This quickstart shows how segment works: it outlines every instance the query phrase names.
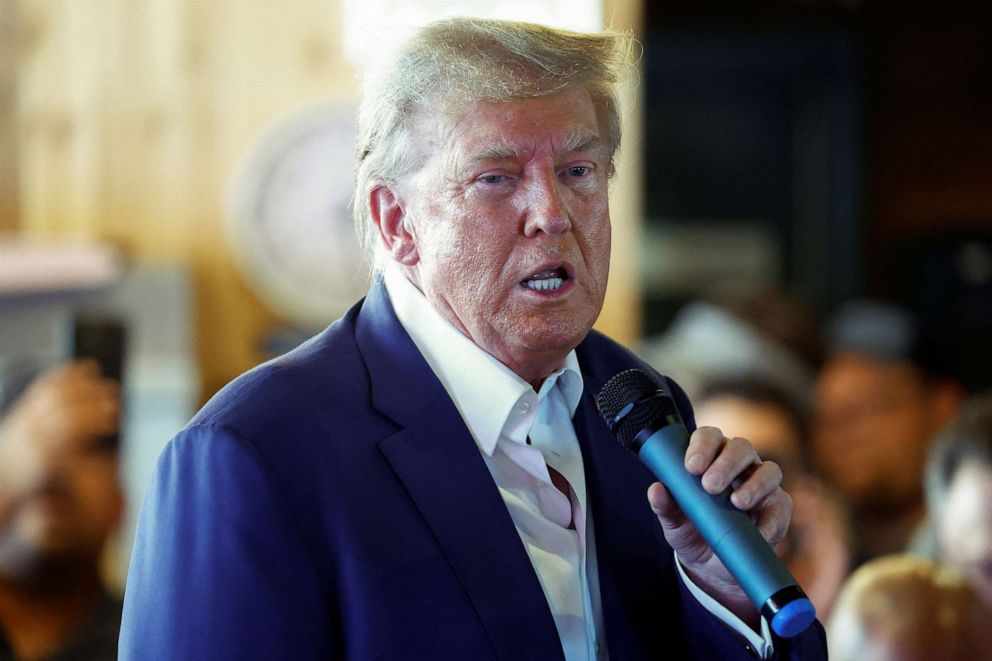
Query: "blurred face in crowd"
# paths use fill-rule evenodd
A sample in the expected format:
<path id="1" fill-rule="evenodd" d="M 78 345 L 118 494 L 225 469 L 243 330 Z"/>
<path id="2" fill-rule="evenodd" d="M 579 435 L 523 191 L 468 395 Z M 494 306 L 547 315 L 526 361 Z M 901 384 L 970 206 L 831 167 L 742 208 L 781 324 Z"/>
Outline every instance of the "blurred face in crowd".
<path id="1" fill-rule="evenodd" d="M 786 481 L 794 479 L 802 469 L 802 443 L 801 432 L 791 415 L 775 403 L 750 401 L 744 398 L 728 394 L 714 396 L 698 404 L 694 410 L 697 424 L 716 427 L 730 437 L 737 436 L 749 439 L 763 460 L 777 462 L 782 469 Z"/>
<path id="2" fill-rule="evenodd" d="M 959 571 L 974 587 L 984 602 L 992 609 L 992 467 L 974 460 L 966 460 L 958 469 L 949 485 L 943 509 L 937 523 L 937 532 L 942 560 L 946 565 Z"/>
<path id="3" fill-rule="evenodd" d="M 97 444 L 72 449 L 58 457 L 45 457 L 46 467 L 25 490 L 15 494 L 6 502 L 0 502 L 0 577 L 23 577 L 61 565 L 76 566 L 79 562 L 92 564 L 99 555 L 108 537 L 118 524 L 122 516 L 123 502 L 117 475 L 118 465 L 116 454 Z"/>
<path id="4" fill-rule="evenodd" d="M 118 455 L 111 439 L 119 424 L 119 396 L 116 384 L 99 376 L 99 368 L 89 360 L 54 367 L 38 377 L 0 420 L 0 579 L 23 581 L 58 577 L 58 567 L 71 572 L 93 569 L 106 540 L 122 518 L 124 502 L 118 475 Z"/>
<path id="5" fill-rule="evenodd" d="M 390 189 L 382 188 L 372 192 L 371 208 L 391 254 L 436 310 L 478 345 L 530 382 L 543 380 L 586 335 L 601 310 L 606 289 L 610 248 L 610 223 L 607 198 L 609 153 L 590 93 L 579 86 L 549 96 L 499 103 L 479 102 L 462 115 L 420 113 L 412 146 L 420 166 Z"/>
<path id="6" fill-rule="evenodd" d="M 837 354 L 824 365 L 816 387 L 811 439 L 814 458 L 820 468 L 845 494 L 854 505 L 867 505 L 883 509 L 919 500 L 922 489 L 922 476 L 929 440 L 949 415 L 941 397 L 927 387 L 919 371 L 907 363 L 891 363 L 852 353 Z"/>

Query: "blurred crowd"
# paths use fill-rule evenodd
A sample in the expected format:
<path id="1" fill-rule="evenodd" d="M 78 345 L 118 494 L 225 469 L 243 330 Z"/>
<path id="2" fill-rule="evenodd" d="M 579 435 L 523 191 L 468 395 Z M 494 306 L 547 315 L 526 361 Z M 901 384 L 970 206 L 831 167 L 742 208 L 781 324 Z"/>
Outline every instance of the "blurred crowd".
<path id="1" fill-rule="evenodd" d="M 683 307 L 665 333 L 642 344 L 641 356 L 685 386 L 694 404 L 698 424 L 719 427 L 726 435 L 750 438 L 764 459 L 778 462 L 785 475 L 784 485 L 794 498 L 794 518 L 789 537 L 776 549 L 807 592 L 827 629 L 831 659 L 992 659 L 992 391 L 974 378 L 961 378 L 962 346 L 936 332 L 906 307 L 889 302 L 862 300 L 847 302 L 822 321 L 803 303 L 777 290 L 759 289 L 720 291 Z"/>

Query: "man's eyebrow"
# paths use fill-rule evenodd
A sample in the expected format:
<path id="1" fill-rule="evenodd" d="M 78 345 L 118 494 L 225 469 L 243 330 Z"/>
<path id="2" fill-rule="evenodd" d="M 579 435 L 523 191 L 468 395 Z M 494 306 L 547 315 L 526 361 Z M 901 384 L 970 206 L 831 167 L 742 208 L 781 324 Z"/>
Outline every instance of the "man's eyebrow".
<path id="1" fill-rule="evenodd" d="M 482 148 L 470 156 L 468 161 L 472 163 L 493 160 L 501 160 L 518 157 L 522 155 L 524 150 L 517 146 L 513 145 L 507 141 L 500 139 Z"/>
<path id="2" fill-rule="evenodd" d="M 561 148 L 561 152 L 566 153 L 586 151 L 603 146 L 604 142 L 599 135 L 582 129 L 573 129 L 563 142 Z"/>
<path id="3" fill-rule="evenodd" d="M 502 139 L 480 149 L 467 159 L 469 163 L 477 163 L 485 161 L 509 159 L 524 156 L 527 150 Z M 599 135 L 582 129 L 574 129 L 566 137 L 559 149 L 561 153 L 568 153 L 585 151 L 601 147 L 604 143 Z"/>

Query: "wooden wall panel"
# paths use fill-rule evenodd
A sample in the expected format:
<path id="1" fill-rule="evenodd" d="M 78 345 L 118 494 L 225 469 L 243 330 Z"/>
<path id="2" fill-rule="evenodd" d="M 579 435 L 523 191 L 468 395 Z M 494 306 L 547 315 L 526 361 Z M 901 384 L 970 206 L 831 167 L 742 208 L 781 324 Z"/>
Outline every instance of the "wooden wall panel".
<path id="1" fill-rule="evenodd" d="M 13 231 L 18 223 L 19 194 L 18 179 L 16 113 L 17 93 L 17 0 L 8 0 L 0 3 L 0 234 Z"/>
<path id="2" fill-rule="evenodd" d="M 101 223 L 102 177 L 101 113 L 103 94 L 100 51 L 101 13 L 82 3 L 54 3 L 24 0 L 19 5 L 20 42 L 18 86 L 19 126 L 19 174 L 22 226 L 31 233 L 85 235 Z"/>
<path id="3" fill-rule="evenodd" d="M 642 143 L 643 101 L 639 89 L 639 65 L 621 88 L 623 138 L 617 165 L 617 175 L 611 190 L 611 217 L 613 221 L 613 244 L 608 295 L 597 328 L 630 347 L 641 338 L 641 296 L 640 240 L 643 221 L 643 156 Z M 607 27 L 619 31 L 629 31 L 639 39 L 643 33 L 643 3 L 624 0 L 605 0 L 603 15 Z"/>
<path id="4" fill-rule="evenodd" d="M 274 119 L 294 108 L 330 97 L 354 97 L 353 73 L 337 47 L 339 8 L 335 2 L 244 0 L 177 1 L 173 0 L 134 0 L 127 2 L 66 3 L 59 0 L 22 0 L 15 17 L 22 42 L 17 80 L 19 140 L 17 144 L 21 228 L 30 235 L 86 235 L 114 241 L 127 248 L 136 260 L 190 264 L 197 281 L 199 353 L 206 395 L 262 358 L 258 343 L 277 320 L 253 297 L 236 268 L 227 243 L 224 202 L 229 179 L 240 159 Z"/>

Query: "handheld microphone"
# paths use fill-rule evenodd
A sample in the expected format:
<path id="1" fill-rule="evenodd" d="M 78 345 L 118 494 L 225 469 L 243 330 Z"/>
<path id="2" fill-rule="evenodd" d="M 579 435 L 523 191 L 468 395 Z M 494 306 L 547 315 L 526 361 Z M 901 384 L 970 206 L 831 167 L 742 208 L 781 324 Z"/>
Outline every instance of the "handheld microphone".
<path id="1" fill-rule="evenodd" d="M 792 637 L 804 631 L 815 619 L 815 608 L 746 513 L 736 508 L 730 501 L 731 487 L 716 495 L 706 493 L 701 484 L 701 477 L 690 474 L 684 467 L 684 459 L 689 440 L 689 434 L 681 419 L 673 397 L 647 373 L 637 368 L 618 373 L 606 383 L 597 395 L 597 406 L 606 423 L 621 444 L 636 455 L 664 485 L 755 606 L 770 623 L 774 632 L 781 637 Z"/>

